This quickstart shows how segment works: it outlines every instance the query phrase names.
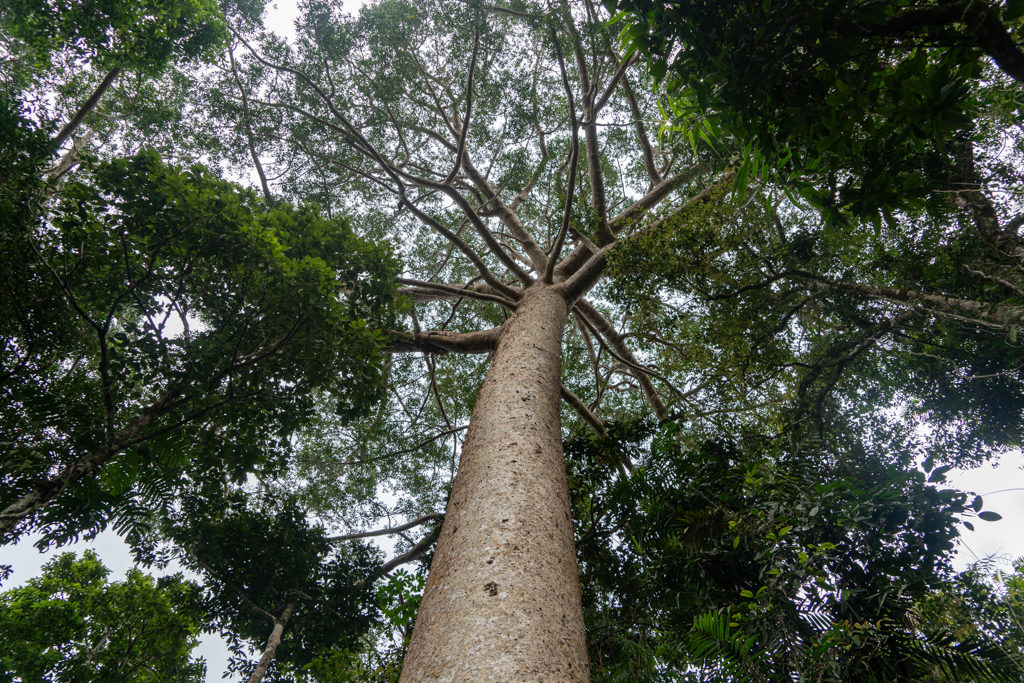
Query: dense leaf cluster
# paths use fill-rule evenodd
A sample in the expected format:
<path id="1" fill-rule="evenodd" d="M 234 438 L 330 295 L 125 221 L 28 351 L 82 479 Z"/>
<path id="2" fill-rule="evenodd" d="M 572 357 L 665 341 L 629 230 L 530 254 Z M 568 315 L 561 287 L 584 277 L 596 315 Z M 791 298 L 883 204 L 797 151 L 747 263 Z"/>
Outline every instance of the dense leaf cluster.
<path id="1" fill-rule="evenodd" d="M 988 2 L 927 2 L 839 0 L 825 3 L 799 0 L 763 2 L 645 2 L 606 2 L 609 7 L 627 11 L 623 40 L 649 57 L 653 74 L 664 79 L 675 93 L 671 107 L 685 129 L 704 126 L 756 151 L 752 175 L 762 171 L 784 182 L 796 182 L 806 197 L 821 206 L 843 207 L 864 216 L 941 201 L 934 191 L 951 183 L 976 181 L 957 172 L 957 145 L 973 136 L 974 117 L 1000 95 L 1006 75 L 1020 80 L 1024 55 L 1012 40 L 1019 38 L 1020 14 L 1015 2 L 1002 7 Z M 1006 73 L 999 76 L 986 69 L 986 58 L 994 58 Z M 1007 105 L 1016 111 L 1021 103 L 1011 97 Z"/>
<path id="2" fill-rule="evenodd" d="M 4 301 L 0 330 L 4 345 L 2 385 L 3 475 L 2 499 L 7 506 L 30 494 L 65 500 L 36 523 L 50 528 L 53 540 L 100 528 L 111 517 L 131 518 L 146 501 L 160 500 L 185 472 L 199 478 L 219 471 L 237 479 L 257 467 L 275 467 L 289 447 L 288 436 L 311 412 L 317 392 L 333 395 L 332 410 L 339 415 L 356 415 L 379 397 L 383 387 L 383 336 L 379 326 L 390 318 L 395 264 L 386 250 L 355 237 L 342 219 L 324 220 L 312 207 L 263 209 L 254 198 L 196 166 L 188 171 L 166 166 L 152 153 L 99 165 L 89 177 L 64 188 L 42 222 L 4 226 L 4 251 L 20 257 L 3 261 Z"/>
<path id="3" fill-rule="evenodd" d="M 982 504 L 954 489 L 942 488 L 943 470 L 924 473 L 914 467 L 914 442 L 879 424 L 872 425 L 870 444 L 856 439 L 857 425 L 808 437 L 795 425 L 782 436 L 748 433 L 738 439 L 705 441 L 675 421 L 661 425 L 618 425 L 605 440 L 582 438 L 567 443 L 594 673 L 597 680 L 791 680 L 795 677 L 833 681 L 927 680 L 943 668 L 974 671 L 985 680 L 1013 680 L 1018 673 L 996 644 L 974 633 L 953 635 L 946 624 L 919 625 L 923 599 L 944 589 L 952 573 L 948 563 L 963 515 L 973 516 Z M 629 476 L 616 476 L 612 463 L 625 457 L 636 463 Z"/>
<path id="4" fill-rule="evenodd" d="M 203 616 L 199 601 L 199 587 L 178 574 L 155 579 L 136 570 L 129 571 L 124 581 L 109 582 L 109 571 L 91 550 L 80 559 L 67 552 L 46 564 L 40 577 L 31 579 L 23 586 L 0 593 L 0 680 L 9 683 L 74 683 L 84 681 L 111 683 L 202 682 L 207 668 L 202 660 L 189 657 L 197 644 Z"/>

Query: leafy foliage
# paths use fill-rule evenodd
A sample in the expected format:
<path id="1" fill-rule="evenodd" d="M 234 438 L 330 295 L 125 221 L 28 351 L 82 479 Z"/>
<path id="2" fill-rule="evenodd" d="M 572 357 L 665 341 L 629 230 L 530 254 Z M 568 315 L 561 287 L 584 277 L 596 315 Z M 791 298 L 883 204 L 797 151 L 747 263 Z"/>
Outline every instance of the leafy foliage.
<path id="1" fill-rule="evenodd" d="M 918 599 L 942 588 L 951 576 L 949 563 L 961 516 L 972 515 L 966 493 L 940 488 L 942 472 L 923 473 L 913 468 L 915 444 L 908 437 L 872 424 L 867 443 L 854 436 L 858 427 L 852 423 L 810 437 L 797 426 L 776 437 L 749 432 L 739 440 L 702 441 L 679 422 L 660 425 L 622 425 L 605 442 L 580 438 L 568 444 L 594 671 L 596 680 L 794 680 L 923 680 L 935 670 L 970 671 L 980 680 L 1013 680 L 1019 673 L 1002 654 L 994 632 L 958 638 L 943 628 L 918 629 Z M 606 453 L 615 452 L 636 462 L 630 476 L 615 476 Z"/>
<path id="2" fill-rule="evenodd" d="M 232 670 L 250 673 L 253 667 L 244 656 L 247 646 L 261 652 L 274 623 L 289 603 L 296 605 L 294 613 L 287 621 L 269 680 L 291 681 L 291 673 L 333 653 L 355 650 L 377 616 L 375 593 L 372 586 L 373 571 L 380 565 L 379 552 L 364 543 L 350 542 L 338 547 L 327 542 L 323 528 L 309 524 L 301 510 L 289 501 L 258 500 L 240 493 L 217 493 L 209 485 L 185 498 L 180 509 L 168 518 L 167 536 L 181 548 L 182 561 L 206 577 L 204 605 L 216 625 L 230 641 L 235 654 Z"/>
<path id="3" fill-rule="evenodd" d="M 985 59 L 1004 49 L 1022 58 L 1011 38 L 1019 35 L 1020 15 L 1011 2 L 1004 11 L 988 2 L 916 3 L 894 0 L 875 2 L 849 0 L 827 3 L 796 1 L 750 3 L 622 1 L 605 3 L 624 12 L 623 41 L 651 58 L 651 70 L 674 90 L 673 111 L 685 128 L 705 127 L 755 151 L 754 177 L 762 159 L 767 173 L 785 182 L 794 180 L 808 199 L 820 206 L 844 206 L 865 217 L 936 200 L 935 189 L 947 189 L 956 170 L 956 145 L 974 134 L 974 117 L 1000 95 L 984 79 L 1003 80 L 986 69 Z M 997 62 L 1019 82 L 1022 72 L 996 57 Z"/>
<path id="4" fill-rule="evenodd" d="M 945 471 L 1020 444 L 1024 399 L 1019 333 L 1024 317 L 1019 208 L 1023 151 L 1013 64 L 992 56 L 992 7 L 984 3 L 607 2 L 639 13 L 618 18 L 625 44 L 647 60 L 621 54 L 598 3 L 376 1 L 350 17 L 337 2 L 307 1 L 293 42 L 259 31 L 251 2 L 226 8 L 236 41 L 214 70 L 187 70 L 224 45 L 224 25 L 208 4 L 118 6 L 96 14 L 97 3 L 36 6 L 19 0 L 1 15 L 12 66 L 4 75 L 10 105 L 2 117 L 0 208 L 16 218 L 4 224 L 0 336 L 5 345 L 0 377 L 0 497 L 6 505 L 34 495 L 53 502 L 31 521 L 56 543 L 114 522 L 148 562 L 161 557 L 146 544 L 167 541 L 206 578 L 204 606 L 236 648 L 235 672 L 253 671 L 248 655 L 287 616 L 271 676 L 279 680 L 390 680 L 398 675 L 423 576 L 394 571 L 380 586 L 381 557 L 363 544 L 331 545 L 323 527 L 366 528 L 443 509 L 487 362 L 427 344 L 382 366 L 388 328 L 403 328 L 403 341 L 429 329 L 448 337 L 501 326 L 566 225 L 566 249 L 555 281 L 599 251 L 608 275 L 575 304 L 562 358 L 563 414 L 595 678 L 602 680 L 1015 680 L 1013 637 L 1004 637 L 1013 590 L 952 573 L 948 560 L 960 528 L 998 518 L 980 500 L 943 486 Z M 54 170 L 46 170 L 50 131 L 94 92 L 98 72 L 77 73 L 79 62 L 138 71 L 115 85 Z M 198 159 L 261 176 L 262 196 L 238 190 L 197 166 L 182 171 L 169 161 Z M 1020 19 L 1008 3 L 996 23 L 1015 37 Z M 368 240 L 389 241 L 404 259 L 401 274 L 392 256 Z M 59 176 L 59 164 L 85 160 L 75 175 Z M 964 609 L 987 617 L 968 629 Z"/>
<path id="5" fill-rule="evenodd" d="M 2 499 L 7 506 L 31 494 L 64 501 L 36 522 L 51 527 L 50 540 L 72 537 L 82 530 L 99 530 L 111 517 L 128 520 L 163 498 L 185 471 L 201 477 L 219 470 L 236 479 L 257 467 L 274 467 L 289 449 L 288 435 L 310 413 L 317 392 L 329 392 L 337 415 L 357 415 L 380 396 L 383 386 L 383 337 L 380 329 L 390 318 L 395 264 L 386 250 L 354 237 L 344 221 L 323 219 L 311 207 L 260 209 L 254 197 L 196 167 L 185 171 L 166 166 L 153 153 L 99 165 L 88 181 L 70 184 L 41 224 L 4 231 L 5 249 L 26 257 L 7 265 L 2 324 L 4 346 L 2 426 L 4 447 Z"/>
<path id="6" fill-rule="evenodd" d="M 121 67 L 156 73 L 173 59 L 188 60 L 206 55 L 226 43 L 227 33 L 222 14 L 214 0 L 191 0 L 187 2 L 168 2 L 161 0 L 128 3 L 105 0 L 72 0 L 50 3 L 33 0 L 14 0 L 5 3 L 0 14 L 0 24 L 14 37 L 26 43 L 40 60 L 47 60 L 51 54 L 63 49 L 72 49 L 79 59 L 92 61 L 101 68 Z"/>
<path id="7" fill-rule="evenodd" d="M 81 559 L 67 552 L 46 564 L 40 577 L 30 579 L 25 586 L 0 593 L 0 681 L 70 683 L 78 681 L 109 682 L 199 682 L 205 680 L 206 664 L 189 656 L 197 645 L 203 617 L 199 604 L 199 587 L 179 574 L 156 579 L 131 569 L 123 582 L 108 582 L 108 571 L 92 551 L 86 551 Z"/>

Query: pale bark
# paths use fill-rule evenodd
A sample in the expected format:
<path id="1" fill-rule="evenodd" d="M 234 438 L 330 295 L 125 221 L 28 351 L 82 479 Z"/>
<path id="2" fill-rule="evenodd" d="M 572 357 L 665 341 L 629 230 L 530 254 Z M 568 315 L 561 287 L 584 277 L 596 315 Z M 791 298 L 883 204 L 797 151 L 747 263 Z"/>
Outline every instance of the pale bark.
<path id="1" fill-rule="evenodd" d="M 537 284 L 528 290 L 516 312 L 503 327 L 495 357 L 476 403 L 444 522 L 402 674 L 403 681 L 587 681 L 589 674 L 569 500 L 561 440 L 559 413 L 561 339 L 568 307 L 558 288 Z"/>
<path id="2" fill-rule="evenodd" d="M 122 71 L 121 67 L 113 67 L 107 74 L 87 100 L 79 109 L 73 117 L 56 136 L 53 142 L 54 147 L 58 148 L 71 137 L 85 119 L 95 108 L 103 96 Z"/>
<path id="3" fill-rule="evenodd" d="M 274 626 L 268 640 L 262 657 L 255 670 L 250 678 L 248 683 L 259 683 L 263 679 L 275 657 L 276 650 L 280 643 L 283 631 L 295 608 L 295 602 L 289 602 L 280 616 L 274 620 Z"/>

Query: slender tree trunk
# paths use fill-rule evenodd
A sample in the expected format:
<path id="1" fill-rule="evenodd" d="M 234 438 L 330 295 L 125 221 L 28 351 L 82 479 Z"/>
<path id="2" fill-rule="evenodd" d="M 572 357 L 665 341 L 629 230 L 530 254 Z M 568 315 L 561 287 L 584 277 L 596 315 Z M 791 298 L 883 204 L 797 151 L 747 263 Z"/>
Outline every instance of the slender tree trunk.
<path id="1" fill-rule="evenodd" d="M 107 74 L 88 99 L 79 109 L 73 117 L 58 134 L 54 140 L 54 146 L 58 148 L 74 133 L 88 115 L 96 106 L 106 91 L 123 70 L 119 67 L 113 67 Z"/>
<path id="2" fill-rule="evenodd" d="M 276 654 L 276 649 L 280 643 L 283 631 L 295 608 L 295 602 L 288 602 L 282 613 L 274 622 L 274 626 L 268 640 L 262 657 L 255 670 L 250 678 L 248 683 L 260 683 L 267 672 Z"/>
<path id="3" fill-rule="evenodd" d="M 498 348 L 474 408 L 459 467 L 402 674 L 401 681 L 587 681 L 589 673 L 559 416 L 561 338 L 567 315 L 567 303 L 555 287 L 533 284 L 502 331 Z"/>

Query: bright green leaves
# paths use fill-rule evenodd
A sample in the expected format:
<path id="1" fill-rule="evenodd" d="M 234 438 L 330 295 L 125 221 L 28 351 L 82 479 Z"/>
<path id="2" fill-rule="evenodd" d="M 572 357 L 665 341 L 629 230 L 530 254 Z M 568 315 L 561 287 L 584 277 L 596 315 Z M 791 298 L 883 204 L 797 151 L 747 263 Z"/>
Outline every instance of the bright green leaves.
<path id="1" fill-rule="evenodd" d="M 198 683 L 204 679 L 206 664 L 190 657 L 201 627 L 198 587 L 176 575 L 155 580 L 133 569 L 123 581 L 107 582 L 108 571 L 90 550 L 79 559 L 67 552 L 47 564 L 39 578 L 30 579 L 26 585 L 0 594 L 0 680 L 41 681 L 52 683 L 73 683 L 79 681 L 110 683 L 167 680 Z"/>
<path id="2" fill-rule="evenodd" d="M 377 593 L 378 604 L 382 613 L 387 620 L 390 628 L 395 629 L 402 633 L 411 633 L 419 607 L 425 582 L 425 576 L 421 574 L 411 574 L 405 570 L 399 569 L 392 573 L 389 579 L 378 588 Z"/>
<path id="3" fill-rule="evenodd" d="M 328 395 L 334 412 L 343 418 L 361 414 L 383 394 L 384 379 L 383 331 L 393 323 L 392 295 L 397 265 L 388 250 L 356 237 L 342 219 L 325 219 L 312 208 L 279 204 L 266 211 L 254 197 L 196 167 L 185 171 L 164 165 L 153 153 L 99 165 L 89 179 L 66 187 L 41 225 L 4 232 L 4 249 L 28 256 L 13 268 L 0 333 L 5 345 L 3 384 L 4 505 L 30 489 L 43 473 L 76 471 L 82 480 L 62 495 L 78 498 L 77 517 L 59 509 L 46 516 L 65 534 L 97 527 L 146 487 L 160 499 L 185 469 L 213 467 L 239 479 L 257 467 L 275 467 L 291 446 L 287 436 L 310 415 L 317 393 Z M 95 477 L 111 458 L 110 473 Z"/>
<path id="4" fill-rule="evenodd" d="M 226 44 L 227 33 L 222 14 L 214 0 L 120 2 L 116 0 L 65 0 L 51 3 L 34 0 L 13 0 L 5 3 L 0 16 L 0 22 L 10 34 L 28 44 L 40 61 L 46 62 L 49 53 L 62 49 L 72 50 L 78 58 L 90 61 L 103 70 L 118 67 L 156 74 L 173 59 L 189 60 L 206 56 Z"/>

